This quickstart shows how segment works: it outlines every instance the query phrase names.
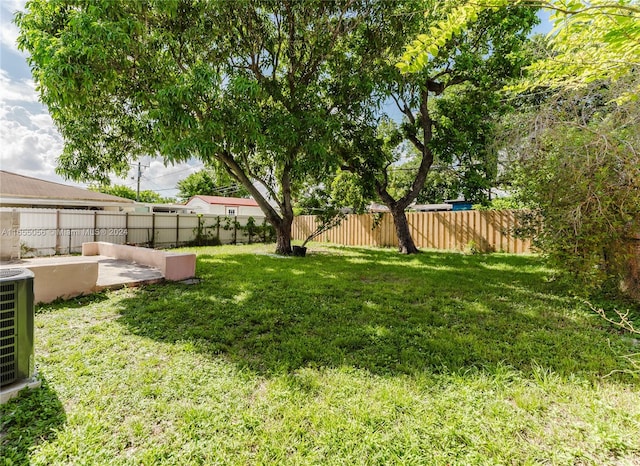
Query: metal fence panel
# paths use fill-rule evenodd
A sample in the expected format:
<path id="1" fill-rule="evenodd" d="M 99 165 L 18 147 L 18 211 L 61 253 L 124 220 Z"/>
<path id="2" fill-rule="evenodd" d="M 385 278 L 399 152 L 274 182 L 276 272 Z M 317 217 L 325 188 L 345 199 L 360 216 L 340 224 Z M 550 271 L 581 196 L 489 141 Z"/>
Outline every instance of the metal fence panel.
<path id="1" fill-rule="evenodd" d="M 110 242 L 116 244 L 125 244 L 127 241 L 127 220 L 125 216 L 118 212 L 96 212 L 95 222 L 96 234 L 96 241 L 101 241 Z"/>
<path id="2" fill-rule="evenodd" d="M 57 222 L 57 212 L 49 209 L 30 209 L 26 212 L 20 211 L 20 227 L 19 231 L 21 250 L 21 255 L 27 257 L 34 255 L 54 255 L 56 252 L 56 243 L 58 239 Z"/>
<path id="3" fill-rule="evenodd" d="M 79 253 L 82 249 L 82 243 L 86 242 L 97 241 L 98 233 L 96 226 L 97 220 L 97 211 L 70 211 L 58 210 L 57 227 L 58 235 L 61 240 L 57 242 L 56 249 L 58 252 L 64 254 Z"/>
<path id="4" fill-rule="evenodd" d="M 1 210 L 18 211 L 20 218 L 20 227 L 18 231 L 23 257 L 61 254 L 80 253 L 84 242 L 105 241 L 117 244 L 129 244 L 160 248 L 166 248 L 190 244 L 196 240 L 199 233 L 219 238 L 222 244 L 249 242 L 250 238 L 244 228 L 251 218 L 247 216 L 230 217 L 213 215 L 161 213 L 120 212 L 61 209 L 36 209 L 22 208 L 10 209 L 5 208 Z M 264 218 L 258 217 L 253 219 L 256 225 L 263 225 Z M 253 242 L 259 238 L 252 237 Z"/>

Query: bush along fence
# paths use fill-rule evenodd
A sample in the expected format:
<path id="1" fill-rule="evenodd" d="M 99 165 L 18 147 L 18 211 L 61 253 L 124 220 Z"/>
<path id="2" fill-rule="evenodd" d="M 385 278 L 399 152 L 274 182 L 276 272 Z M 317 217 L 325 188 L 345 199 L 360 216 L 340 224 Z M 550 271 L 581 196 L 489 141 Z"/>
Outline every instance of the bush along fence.
<path id="1" fill-rule="evenodd" d="M 8 222 L 3 221 L 0 237 L 4 250 L 20 249 L 20 257 L 43 256 L 80 253 L 84 242 L 103 241 L 119 244 L 128 244 L 156 248 L 166 248 L 195 245 L 249 243 L 274 241 L 275 234 L 272 227 L 262 218 L 255 218 L 247 216 L 223 216 L 199 214 L 154 213 L 95 211 L 62 209 L 3 209 L 2 216 L 10 218 Z M 11 244 L 17 245 L 14 249 Z"/>
<path id="2" fill-rule="evenodd" d="M 431 212 L 407 212 L 407 218 L 414 241 L 418 248 L 484 252 L 531 253 L 531 240 L 519 238 L 514 235 L 519 227 L 515 211 L 506 210 L 496 211 L 473 211 Z M 348 215 L 336 226 L 318 236 L 317 241 L 349 246 L 363 246 L 396 247 L 398 243 L 391 213 L 378 214 Z M 317 227 L 317 218 L 313 216 L 300 216 L 295 218 L 292 232 L 294 240 L 305 240 Z"/>
<path id="3" fill-rule="evenodd" d="M 261 224 L 257 224 L 255 219 L 251 216 L 247 217 L 225 216 L 206 217 L 202 215 L 198 215 L 198 223 L 194 231 L 194 238 L 185 245 L 196 246 L 213 245 L 262 242 L 265 243 L 275 241 L 275 229 L 263 219 Z M 223 238 L 227 239 L 225 242 Z"/>

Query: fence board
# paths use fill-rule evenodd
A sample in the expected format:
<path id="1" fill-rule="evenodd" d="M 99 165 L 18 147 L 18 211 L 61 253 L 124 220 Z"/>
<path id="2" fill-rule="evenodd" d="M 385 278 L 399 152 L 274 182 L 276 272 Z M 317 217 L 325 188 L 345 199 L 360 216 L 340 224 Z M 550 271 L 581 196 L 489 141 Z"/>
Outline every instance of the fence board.
<path id="1" fill-rule="evenodd" d="M 514 253 L 528 253 L 532 250 L 530 241 L 514 237 L 512 233 L 517 226 L 517 221 L 514 211 L 452 211 L 450 212 L 408 212 L 407 218 L 414 241 L 419 248 L 454 250 L 464 250 L 472 246 L 481 251 L 498 251 Z M 385 214 L 348 215 L 340 225 L 319 236 L 315 241 L 335 243 L 348 246 L 370 246 L 397 247 L 398 242 L 391 214 Z M 296 240 L 303 240 L 316 229 L 316 216 L 299 216 L 294 219 L 292 237 Z"/>
<path id="2" fill-rule="evenodd" d="M 127 218 L 118 212 L 111 212 L 95 211 L 95 226 L 97 230 L 96 240 L 121 244 L 127 242 L 126 238 L 127 234 Z"/>
<path id="3" fill-rule="evenodd" d="M 60 238 L 58 238 L 56 212 L 49 209 L 32 209 L 24 215 L 21 212 L 20 219 L 20 244 L 23 252 L 27 252 L 39 250 L 43 251 L 45 255 L 50 255 L 55 254 L 56 244 Z"/>

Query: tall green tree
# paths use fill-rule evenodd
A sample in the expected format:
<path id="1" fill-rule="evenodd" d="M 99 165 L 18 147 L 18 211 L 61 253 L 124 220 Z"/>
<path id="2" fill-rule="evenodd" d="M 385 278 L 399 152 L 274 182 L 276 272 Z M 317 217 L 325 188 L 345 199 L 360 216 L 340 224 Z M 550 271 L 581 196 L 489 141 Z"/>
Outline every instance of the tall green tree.
<path id="1" fill-rule="evenodd" d="M 365 190 L 372 188 L 393 216 L 400 252 L 408 254 L 418 252 L 410 233 L 405 210 L 420 194 L 435 163 L 439 165 L 468 170 L 468 180 L 484 178 L 490 180 L 496 164 L 486 149 L 490 131 L 490 121 L 502 109 L 496 92 L 526 64 L 526 54 L 522 51 L 529 32 L 536 21 L 535 9 L 519 6 L 481 12 L 477 20 L 442 43 L 433 57 L 414 73 L 406 73 L 395 65 L 405 52 L 406 38 L 427 32 L 454 8 L 456 2 L 386 2 L 388 10 L 380 17 L 386 20 L 363 26 L 352 47 L 353 54 L 347 57 L 352 66 L 343 66 L 335 72 L 344 86 L 337 95 L 349 98 L 343 103 L 342 112 L 350 117 L 335 145 L 345 168 L 358 175 Z M 399 127 L 379 119 L 369 108 L 350 104 L 351 101 L 362 102 L 358 92 L 370 92 L 370 107 L 392 101 L 405 119 Z M 414 172 L 407 177 L 404 191 L 391 184 L 393 171 L 403 159 L 402 144 L 411 144 L 417 153 Z M 361 79 L 365 85 L 354 84 L 355 79 Z"/>
<path id="2" fill-rule="evenodd" d="M 291 250 L 292 198 L 303 183 L 330 170 L 330 154 L 327 150 L 335 132 L 338 117 L 326 97 L 328 82 L 327 67 L 337 53 L 346 53 L 340 45 L 367 13 L 367 0 L 237 0 L 192 0 L 144 1 L 114 0 L 93 3 L 82 0 L 29 0 L 26 12 L 17 15 L 20 48 L 28 52 L 32 72 L 40 93 L 64 139 L 65 147 L 58 161 L 58 172 L 77 180 L 106 180 L 108 172 L 125 173 L 131 160 L 145 154 L 158 155 L 170 164 L 196 157 L 208 164 L 218 161 L 233 179 L 242 184 L 257 202 L 277 232 L 276 252 L 288 255 Z M 255 185 L 261 185 L 267 196 Z"/>
<path id="3" fill-rule="evenodd" d="M 480 0 L 460 3 L 450 14 L 408 45 L 397 67 L 407 74 L 420 72 L 431 63 L 448 41 L 479 20 L 483 12 L 500 10 L 517 4 L 544 7 L 554 12 L 555 28 L 549 36 L 549 51 L 528 67 L 526 77 L 508 88 L 522 92 L 534 89 L 543 96 L 520 95 L 524 103 L 536 103 L 533 110 L 525 105 L 515 115 L 509 115 L 505 149 L 516 156 L 514 188 L 520 202 L 534 209 L 529 223 L 536 243 L 557 266 L 579 278 L 583 289 L 599 285 L 609 278 L 619 279 L 628 294 L 640 299 L 640 265 L 632 237 L 638 237 L 640 179 L 638 99 L 640 82 L 637 78 L 640 61 L 640 3 L 636 0 L 515 0 Z"/>
<path id="4" fill-rule="evenodd" d="M 249 192 L 225 171 L 218 169 L 203 169 L 194 173 L 178 181 L 177 186 L 179 190 L 178 197 L 185 200 L 197 195 L 211 195 L 237 197 L 249 197 Z"/>
<path id="5" fill-rule="evenodd" d="M 149 190 L 141 190 L 138 195 L 137 191 L 129 187 L 123 185 L 119 185 L 90 185 L 88 189 L 93 191 L 116 196 L 128 199 L 137 200 L 140 202 L 151 203 L 170 203 L 176 201 L 172 198 L 165 198 L 156 192 Z"/>

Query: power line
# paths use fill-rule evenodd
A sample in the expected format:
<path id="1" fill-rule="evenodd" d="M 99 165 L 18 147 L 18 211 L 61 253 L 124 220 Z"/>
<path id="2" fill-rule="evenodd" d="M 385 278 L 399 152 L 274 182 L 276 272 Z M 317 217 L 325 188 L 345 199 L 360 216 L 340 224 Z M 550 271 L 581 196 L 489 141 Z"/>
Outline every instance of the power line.
<path id="1" fill-rule="evenodd" d="M 204 168 L 204 165 L 200 166 L 197 166 L 181 169 L 175 172 L 168 173 L 154 177 L 156 178 L 160 178 L 169 176 L 173 176 L 180 173 L 187 171 L 189 171 L 194 169 L 199 170 Z"/>
<path id="2" fill-rule="evenodd" d="M 164 191 L 175 190 L 177 189 L 173 187 L 171 188 L 157 188 L 152 191 Z"/>

